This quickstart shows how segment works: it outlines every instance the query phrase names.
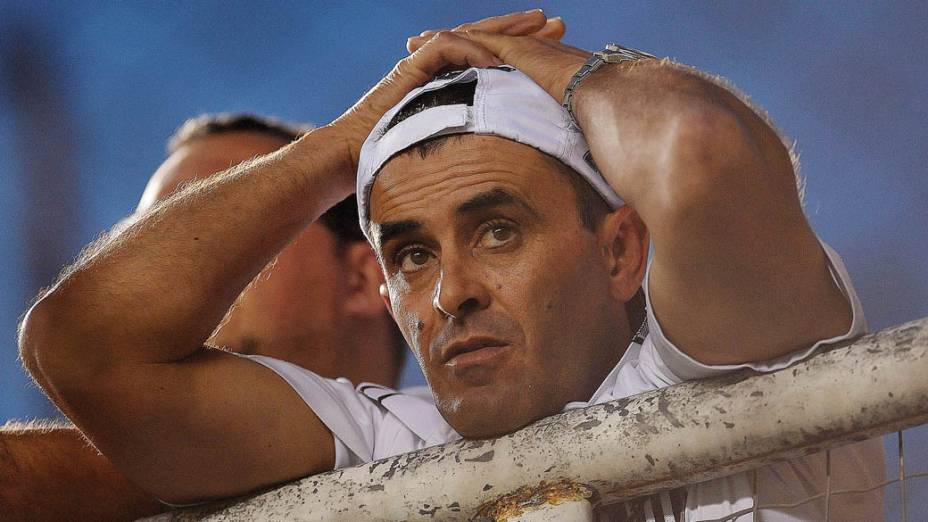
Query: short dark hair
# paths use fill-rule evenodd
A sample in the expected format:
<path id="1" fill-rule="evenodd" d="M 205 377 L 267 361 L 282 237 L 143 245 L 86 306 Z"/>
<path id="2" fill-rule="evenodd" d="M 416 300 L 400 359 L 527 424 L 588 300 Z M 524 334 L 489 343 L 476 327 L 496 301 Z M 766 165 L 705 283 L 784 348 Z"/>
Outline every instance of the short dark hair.
<path id="1" fill-rule="evenodd" d="M 554 157 L 542 152 L 542 156 L 556 169 L 564 174 L 574 190 L 580 224 L 592 232 L 611 210 L 604 198 L 575 170 Z M 476 80 L 449 85 L 444 88 L 425 92 L 412 100 L 397 113 L 384 128 L 384 133 L 408 118 L 427 109 L 440 106 L 464 104 L 472 107 L 476 86 Z M 640 328 L 646 319 L 646 301 L 641 288 L 625 305 L 630 327 L 633 331 Z M 423 159 L 436 152 L 443 146 L 453 140 L 459 138 L 462 134 L 451 134 L 428 139 L 409 147 L 406 151 L 415 151 Z"/>
<path id="2" fill-rule="evenodd" d="M 279 138 L 288 144 L 314 128 L 310 125 L 289 123 L 278 119 L 249 113 L 221 113 L 219 114 L 205 114 L 189 119 L 182 124 L 168 140 L 167 153 L 172 154 L 184 146 L 206 137 L 235 132 L 253 132 Z M 351 195 L 322 214 L 318 221 L 334 234 L 341 245 L 366 240 L 360 228 L 357 202 L 355 195 Z M 406 344 L 398 328 L 394 327 L 392 332 L 395 343 L 395 363 L 401 371 L 405 363 L 407 349 Z"/>
<path id="3" fill-rule="evenodd" d="M 313 126 L 290 123 L 275 118 L 249 113 L 220 113 L 216 114 L 203 114 L 187 120 L 179 127 L 169 139 L 167 145 L 167 153 L 172 154 L 182 147 L 200 139 L 209 136 L 240 131 L 245 132 L 249 131 L 273 136 L 289 143 L 295 140 L 313 128 Z"/>

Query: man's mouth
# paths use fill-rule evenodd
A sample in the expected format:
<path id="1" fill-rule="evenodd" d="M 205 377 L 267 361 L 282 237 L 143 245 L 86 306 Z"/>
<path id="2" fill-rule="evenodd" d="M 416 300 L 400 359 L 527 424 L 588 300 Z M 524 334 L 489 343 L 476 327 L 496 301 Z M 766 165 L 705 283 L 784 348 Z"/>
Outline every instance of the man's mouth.
<path id="1" fill-rule="evenodd" d="M 491 362 L 506 351 L 508 343 L 499 339 L 488 337 L 474 337 L 455 342 L 447 346 L 442 352 L 442 361 L 445 366 L 460 370 L 472 366 L 477 366 Z"/>

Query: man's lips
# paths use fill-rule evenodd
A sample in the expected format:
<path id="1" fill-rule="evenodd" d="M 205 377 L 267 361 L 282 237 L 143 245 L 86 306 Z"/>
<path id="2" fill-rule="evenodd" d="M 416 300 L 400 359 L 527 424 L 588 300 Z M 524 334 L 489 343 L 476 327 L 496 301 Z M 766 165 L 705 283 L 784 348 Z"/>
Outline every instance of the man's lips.
<path id="1" fill-rule="evenodd" d="M 474 337 L 452 343 L 443 349 L 441 358 L 444 365 L 451 367 L 458 367 L 474 365 L 489 361 L 497 356 L 509 343 L 496 338 L 488 337 Z"/>

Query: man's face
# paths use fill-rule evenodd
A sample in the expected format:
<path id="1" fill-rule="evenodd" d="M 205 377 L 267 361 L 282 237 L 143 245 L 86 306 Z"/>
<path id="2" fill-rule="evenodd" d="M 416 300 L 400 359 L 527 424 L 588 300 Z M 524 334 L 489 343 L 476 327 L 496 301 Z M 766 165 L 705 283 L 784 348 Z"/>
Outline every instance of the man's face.
<path id="1" fill-rule="evenodd" d="M 393 315 L 418 358 L 442 414 L 464 437 L 486 437 L 513 431 L 537 419 L 559 412 L 568 401 L 587 400 L 617 361 L 622 349 L 621 304 L 610 295 L 608 268 L 596 233 L 583 227 L 578 216 L 576 196 L 565 173 L 556 168 L 552 159 L 529 147 L 499 137 L 466 135 L 450 139 L 424 160 L 415 150 L 397 156 L 384 166 L 371 190 L 371 217 L 374 240 L 384 268 Z"/>

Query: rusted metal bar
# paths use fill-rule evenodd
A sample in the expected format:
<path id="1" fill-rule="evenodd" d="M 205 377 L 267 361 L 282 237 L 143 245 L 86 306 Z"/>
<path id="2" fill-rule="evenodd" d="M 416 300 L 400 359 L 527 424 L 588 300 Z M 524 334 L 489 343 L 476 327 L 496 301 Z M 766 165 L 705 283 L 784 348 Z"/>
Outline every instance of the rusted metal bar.
<path id="1" fill-rule="evenodd" d="M 494 510 L 507 504 L 531 509 L 532 497 L 554 506 L 559 494 L 572 502 L 609 503 L 738 472 L 779 460 L 872 437 L 928 422 L 928 317 L 869 335 L 847 345 L 837 347 L 779 372 L 764 375 L 746 371 L 714 379 L 683 384 L 541 420 L 525 429 L 498 439 L 450 443 L 356 467 L 313 476 L 221 508 L 211 507 L 165 515 L 158 520 L 297 520 L 475 520 L 507 519 Z"/>

